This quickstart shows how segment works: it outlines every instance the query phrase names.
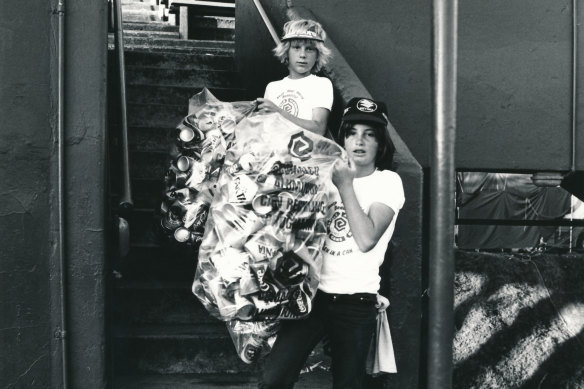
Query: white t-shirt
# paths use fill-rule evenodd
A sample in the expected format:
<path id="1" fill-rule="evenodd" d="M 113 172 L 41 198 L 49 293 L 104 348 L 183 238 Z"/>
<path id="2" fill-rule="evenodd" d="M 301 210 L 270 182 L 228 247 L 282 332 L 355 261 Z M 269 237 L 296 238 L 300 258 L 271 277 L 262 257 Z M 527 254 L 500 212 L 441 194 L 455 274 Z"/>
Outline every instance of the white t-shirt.
<path id="1" fill-rule="evenodd" d="M 312 74 L 299 79 L 293 79 L 286 77 L 281 80 L 270 82 L 267 86 L 265 92 L 264 97 L 270 100 L 279 107 L 291 114 L 301 119 L 312 120 L 312 108 L 323 108 L 331 110 L 333 102 L 333 89 L 331 81 L 327 78 L 317 76 Z"/>
<path id="2" fill-rule="evenodd" d="M 323 250 L 324 257 L 319 288 L 328 293 L 350 294 L 357 293 L 377 293 L 380 285 L 379 267 L 383 262 L 386 250 L 394 230 L 397 216 L 405 201 L 403 187 L 401 179 L 397 173 L 387 170 L 377 170 L 368 176 L 354 179 L 353 184 L 357 199 L 364 212 L 368 213 L 372 203 L 377 202 L 389 206 L 395 213 L 394 217 L 374 248 L 365 253 L 360 251 L 356 242 L 353 238 L 343 204 L 337 190 L 332 200 L 331 211 L 332 215 Z"/>

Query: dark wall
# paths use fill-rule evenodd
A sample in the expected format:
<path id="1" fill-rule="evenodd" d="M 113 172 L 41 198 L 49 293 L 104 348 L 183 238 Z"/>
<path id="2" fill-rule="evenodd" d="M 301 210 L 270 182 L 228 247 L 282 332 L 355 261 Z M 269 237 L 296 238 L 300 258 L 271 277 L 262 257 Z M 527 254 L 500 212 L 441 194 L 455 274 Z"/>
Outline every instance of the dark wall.
<path id="1" fill-rule="evenodd" d="M 54 102 L 51 98 L 50 59 L 53 49 L 50 41 L 51 31 L 50 5 L 45 2 L 43 6 L 28 4 L 32 2 L 12 2 L 9 12 L 0 12 L 0 142 L 0 180 L 2 187 L 0 198 L 0 285 L 2 292 L 0 303 L 0 379 L 4 386 L 39 388 L 51 387 L 50 365 L 53 347 L 50 309 L 51 298 L 48 274 L 50 270 L 48 259 L 53 248 L 54 238 L 51 229 L 51 198 L 50 167 L 54 153 L 52 141 L 55 122 L 52 109 Z M 30 24 L 18 19 L 14 15 L 26 15 Z"/>
<path id="2" fill-rule="evenodd" d="M 3 297 L 0 304 L 1 353 L 0 360 L 0 381 L 7 387 L 34 388 L 62 387 L 61 341 L 57 335 L 61 329 L 60 314 L 60 279 L 66 280 L 67 335 L 70 387 L 96 388 L 105 386 L 103 281 L 104 277 L 104 206 L 105 70 L 107 44 L 106 17 L 107 2 L 91 0 L 65 1 L 65 119 L 64 123 L 65 245 L 65 276 L 61 279 L 58 231 L 57 73 L 58 16 L 56 10 L 58 0 L 52 0 L 41 5 L 31 1 L 11 2 L 10 8 L 0 13 L 0 176 L 2 184 L 0 212 L 0 235 L 1 239 L 0 282 Z"/>
<path id="3" fill-rule="evenodd" d="M 479 169 L 533 169 L 566 170 L 570 167 L 571 145 L 571 79 L 572 9 L 570 0 L 536 0 L 528 3 L 522 2 L 470 0 L 459 2 L 459 58 L 457 167 Z M 308 7 L 318 18 L 372 95 L 387 102 L 390 119 L 417 159 L 426 168 L 430 163 L 432 124 L 432 2 L 417 0 L 392 2 L 377 0 L 362 2 L 335 0 L 293 0 L 294 5 Z M 578 140 L 580 156 L 584 155 L 584 145 L 580 134 Z M 581 134 L 583 123 L 581 109 L 579 127 Z M 584 70 L 581 60 L 578 66 L 580 75 Z M 584 164 L 584 156 L 579 159 L 580 169 Z"/>
<path id="4" fill-rule="evenodd" d="M 67 0 L 66 35 L 65 141 L 66 145 L 65 162 L 67 280 L 68 284 L 67 300 L 69 315 L 70 379 L 73 388 L 100 388 L 106 386 L 106 349 L 105 324 L 106 234 L 105 208 L 106 174 L 106 99 L 107 59 L 107 0 Z"/>

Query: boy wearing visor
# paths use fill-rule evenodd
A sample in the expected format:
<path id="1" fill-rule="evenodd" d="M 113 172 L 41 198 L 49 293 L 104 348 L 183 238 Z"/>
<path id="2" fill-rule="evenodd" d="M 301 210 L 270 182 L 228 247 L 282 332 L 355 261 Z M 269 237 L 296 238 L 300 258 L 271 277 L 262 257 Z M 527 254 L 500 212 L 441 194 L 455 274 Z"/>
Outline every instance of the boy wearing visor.
<path id="1" fill-rule="evenodd" d="M 275 56 L 288 67 L 289 75 L 281 80 L 275 81 L 268 84 L 263 98 L 257 98 L 258 110 L 263 113 L 278 112 L 288 120 L 305 129 L 320 135 L 324 135 L 333 100 L 333 90 L 331 81 L 327 78 L 315 75 L 329 60 L 331 55 L 330 51 L 324 44 L 326 34 L 320 23 L 310 20 L 295 20 L 287 22 L 284 26 L 284 34 L 279 45 L 274 50 Z"/>

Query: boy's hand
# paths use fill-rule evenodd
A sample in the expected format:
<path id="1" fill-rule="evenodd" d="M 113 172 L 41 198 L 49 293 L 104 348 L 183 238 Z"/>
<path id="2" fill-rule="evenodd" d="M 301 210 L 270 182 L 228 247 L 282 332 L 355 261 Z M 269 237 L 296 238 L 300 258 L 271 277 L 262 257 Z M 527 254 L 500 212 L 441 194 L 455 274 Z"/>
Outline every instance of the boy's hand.
<path id="1" fill-rule="evenodd" d="M 388 299 L 385 297 L 379 294 L 377 294 L 377 300 L 376 307 L 378 310 L 378 312 L 381 312 L 385 310 L 389 307 L 390 303 Z"/>
<path id="2" fill-rule="evenodd" d="M 352 185 L 354 177 L 356 176 L 356 168 L 351 158 L 345 160 L 340 159 L 336 161 L 333 167 L 332 174 L 332 181 L 335 186 L 339 189 L 344 186 Z"/>
<path id="3" fill-rule="evenodd" d="M 257 105 L 257 110 L 261 113 L 266 113 L 279 112 L 279 109 L 271 100 L 263 98 L 258 98 L 256 99 Z"/>

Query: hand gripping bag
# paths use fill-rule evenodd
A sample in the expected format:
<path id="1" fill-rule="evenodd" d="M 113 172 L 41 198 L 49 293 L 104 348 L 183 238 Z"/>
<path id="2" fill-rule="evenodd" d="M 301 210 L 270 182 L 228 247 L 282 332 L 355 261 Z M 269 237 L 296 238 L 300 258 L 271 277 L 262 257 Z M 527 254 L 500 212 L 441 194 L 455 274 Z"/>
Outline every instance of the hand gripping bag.
<path id="1" fill-rule="evenodd" d="M 213 188 L 219 176 L 227 149 L 234 136 L 233 135 L 236 124 L 255 109 L 256 104 L 252 102 L 223 102 L 214 97 L 205 87 L 201 92 L 193 96 L 189 101 L 189 113 L 179 124 L 174 132 L 172 148 L 170 154 L 171 158 L 165 178 L 165 192 L 160 206 L 159 221 L 163 238 L 172 241 L 195 245 L 199 243 L 202 237 L 209 207 L 214 193 Z"/>
<path id="2" fill-rule="evenodd" d="M 302 129 L 277 114 L 257 114 L 243 119 L 236 127 L 234 140 L 226 155 L 223 169 L 217 181 L 214 195 L 199 252 L 198 263 L 192 288 L 193 292 L 213 316 L 226 322 L 241 359 L 249 363 L 270 348 L 277 332 L 278 320 L 302 318 L 308 314 L 318 284 L 322 259 L 321 251 L 326 233 L 326 216 L 333 186 L 331 179 L 332 168 L 336 160 L 344 156 L 344 150 L 335 142 Z"/>

